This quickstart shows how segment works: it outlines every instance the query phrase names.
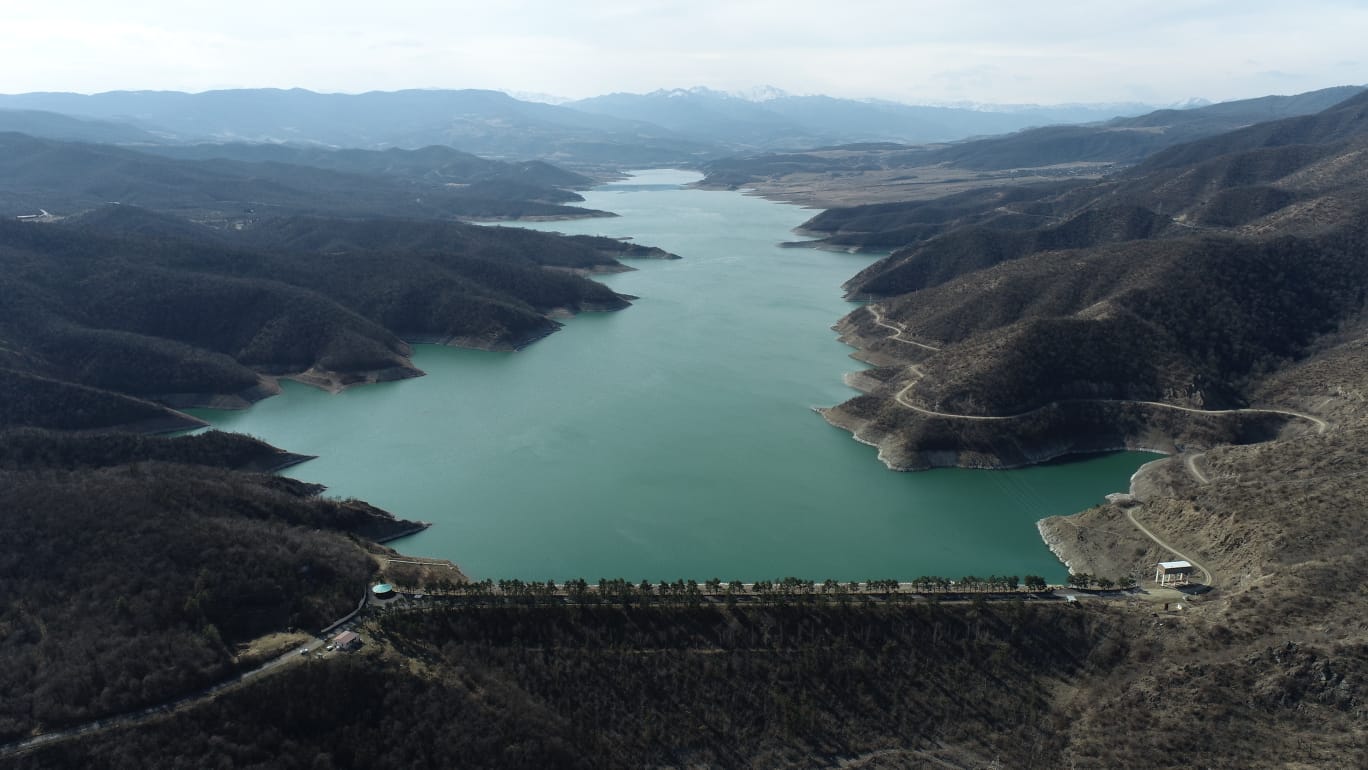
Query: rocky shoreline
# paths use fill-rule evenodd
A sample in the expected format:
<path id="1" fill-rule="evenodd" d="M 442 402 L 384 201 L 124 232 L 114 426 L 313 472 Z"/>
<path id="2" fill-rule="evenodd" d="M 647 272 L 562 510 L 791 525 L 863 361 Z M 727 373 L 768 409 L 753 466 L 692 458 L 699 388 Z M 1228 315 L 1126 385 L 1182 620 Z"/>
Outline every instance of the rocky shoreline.
<path id="1" fill-rule="evenodd" d="M 1044 518 L 1037 522 L 1037 529 L 1050 550 L 1073 573 L 1081 572 L 1112 577 L 1127 575 L 1166 557 L 1168 553 L 1142 534 L 1127 518 L 1127 509 L 1157 497 L 1174 494 L 1174 490 L 1161 481 L 1177 457 L 1169 456 L 1146 463 L 1130 477 L 1127 492 L 1108 495 L 1105 503 L 1077 513 Z"/>
<path id="2" fill-rule="evenodd" d="M 1049 525 L 1050 519 L 1042 519 L 1036 522 L 1038 534 L 1051 552 L 1064 566 L 1070 575 L 1075 574 L 1074 564 L 1077 559 L 1077 555 L 1067 547 L 1065 539 L 1057 533 L 1054 528 Z"/>
<path id="3" fill-rule="evenodd" d="M 898 434 L 874 429 L 875 420 L 860 417 L 838 407 L 814 408 L 830 425 L 849 432 L 854 440 L 878 449 L 878 458 L 890 471 L 909 472 L 946 468 L 994 470 L 1010 470 L 1048 463 L 1065 457 L 1121 451 L 1136 451 L 1167 455 L 1175 452 L 1171 444 L 1158 446 L 1143 439 L 1102 440 L 1081 436 L 1061 436 L 1052 442 L 1032 445 L 1006 440 L 1001 447 L 925 449 L 911 451 L 897 443 Z M 1016 452 L 1009 454 L 1005 448 L 1008 442 Z"/>
<path id="4" fill-rule="evenodd" d="M 425 375 L 422 371 L 410 365 L 352 372 L 339 372 L 314 368 L 295 374 L 281 375 L 281 379 L 286 379 L 334 393 L 338 393 L 347 388 L 359 385 L 396 381 Z"/>

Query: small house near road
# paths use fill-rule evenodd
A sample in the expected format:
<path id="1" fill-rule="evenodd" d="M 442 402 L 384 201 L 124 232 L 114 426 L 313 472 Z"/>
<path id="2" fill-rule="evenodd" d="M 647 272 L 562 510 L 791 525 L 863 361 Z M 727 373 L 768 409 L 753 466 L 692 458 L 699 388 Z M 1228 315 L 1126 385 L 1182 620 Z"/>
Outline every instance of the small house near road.
<path id="1" fill-rule="evenodd" d="M 1193 565 L 1187 561 L 1181 561 L 1161 562 L 1157 564 L 1155 580 L 1160 586 L 1179 585 L 1189 584 L 1190 576 L 1194 569 Z"/>
<path id="2" fill-rule="evenodd" d="M 338 650 L 350 651 L 359 647 L 361 639 L 357 633 L 353 631 L 345 631 L 336 635 L 333 639 L 333 643 Z"/>

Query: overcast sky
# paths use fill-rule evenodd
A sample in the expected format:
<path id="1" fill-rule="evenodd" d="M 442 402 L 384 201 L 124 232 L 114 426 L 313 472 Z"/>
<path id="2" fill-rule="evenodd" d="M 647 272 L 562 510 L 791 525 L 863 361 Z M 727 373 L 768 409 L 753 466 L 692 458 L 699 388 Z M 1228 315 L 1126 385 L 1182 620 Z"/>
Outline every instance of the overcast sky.
<path id="1" fill-rule="evenodd" d="M 575 97 L 701 85 L 731 92 L 769 84 L 794 93 L 883 98 L 916 103 L 962 101 L 1010 103 L 1116 102 L 1170 103 L 1193 97 L 1221 100 L 1368 82 L 1368 3 L 1361 0 L 1185 1 L 944 0 L 683 0 L 229 0 L 210 3 L 193 0 L 0 0 L 0 92 L 162 89 L 194 91 L 241 87 L 295 87 L 344 92 L 409 88 L 487 88 Z"/>

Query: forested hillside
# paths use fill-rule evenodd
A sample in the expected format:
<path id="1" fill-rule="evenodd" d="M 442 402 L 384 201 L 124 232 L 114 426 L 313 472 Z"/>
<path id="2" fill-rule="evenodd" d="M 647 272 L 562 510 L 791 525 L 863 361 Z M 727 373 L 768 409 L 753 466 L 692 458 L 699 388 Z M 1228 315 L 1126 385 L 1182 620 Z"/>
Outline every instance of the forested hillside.
<path id="1" fill-rule="evenodd" d="M 923 767 L 1104 768 L 1134 766 L 1136 758 L 1163 754 L 1172 764 L 1208 767 L 1275 767 L 1306 760 L 1314 766 L 1351 766 L 1361 759 L 1362 650 L 1354 647 L 1282 642 L 1270 646 L 1209 618 L 1165 613 L 1161 622 L 1139 607 L 1016 603 L 959 605 L 916 602 L 897 606 L 793 605 L 683 608 L 591 607 L 499 608 L 394 612 L 363 629 L 373 642 L 353 658 L 310 662 L 162 722 L 40 750 L 12 763 L 22 769 L 81 765 L 97 757 L 107 768 L 190 767 L 210 755 L 236 767 L 548 767 L 627 768 L 648 766 L 825 768 L 834 766 Z M 1155 709 L 1155 699 L 1200 704 L 1200 708 Z"/>
<path id="2" fill-rule="evenodd" d="M 1363 228 L 1365 177 L 1358 159 L 1368 144 L 1368 96 L 1359 95 L 1316 115 L 1246 128 L 1168 151 L 1128 172 L 1088 185 L 986 191 L 945 201 L 827 212 L 806 227 L 837 230 L 848 238 L 902 236 L 909 242 L 847 283 L 851 295 L 879 299 L 877 309 L 859 309 L 843 322 L 843 331 L 886 366 L 876 391 L 830 413 L 835 422 L 864 430 L 865 439 L 889 442 L 889 454 L 915 464 L 927 461 L 920 447 L 953 454 L 956 432 L 961 430 L 977 461 L 992 464 L 994 453 L 1021 459 L 1044 456 L 1075 446 L 1135 443 L 1165 447 L 1178 436 L 1196 439 L 1170 417 L 1148 416 L 1120 431 L 1106 429 L 1106 418 L 1079 419 L 1067 402 L 1080 400 L 1153 401 L 1177 407 L 1214 410 L 1244 407 L 1259 380 L 1312 351 L 1318 340 L 1360 316 L 1368 286 L 1368 235 Z M 998 423 L 1000 452 L 984 444 L 979 426 L 952 416 L 1013 416 L 1055 404 L 1027 424 Z M 1249 440 L 1271 434 L 1231 426 L 1219 441 Z"/>
<path id="3" fill-rule="evenodd" d="M 79 411 L 40 409 L 29 402 L 50 397 L 32 392 L 5 402 L 6 424 L 64 427 L 102 426 L 163 416 L 151 405 L 117 400 L 100 390 L 183 406 L 229 398 L 253 400 L 269 393 L 259 376 L 307 374 L 341 384 L 363 379 L 413 376 L 405 340 L 447 342 L 487 348 L 516 349 L 557 329 L 552 311 L 615 310 L 628 302 L 605 287 L 567 271 L 625 270 L 615 256 L 671 257 L 659 250 L 605 238 L 565 237 L 512 228 L 487 228 L 451 222 L 408 220 L 345 220 L 305 217 L 268 220 L 241 230 L 216 230 L 163 213 L 123 205 L 100 208 L 58 223 L 0 222 L 0 283 L 8 300 L 0 309 L 0 339 L 6 340 L 2 361 L 11 387 L 38 377 L 98 390 L 69 390 L 91 404 L 84 424 Z"/>
<path id="4" fill-rule="evenodd" d="M 628 300 L 581 274 L 628 269 L 617 257 L 672 258 L 659 249 L 606 238 L 576 237 L 460 223 L 456 216 L 586 215 L 558 205 L 579 196 L 551 185 L 587 183 L 587 179 L 541 163 L 502 164 L 443 149 L 362 153 L 233 147 L 240 159 L 171 159 L 108 146 L 73 144 L 7 134 L 0 197 L 31 217 L 0 219 L 0 529 L 0 578 L 8 589 L 0 610 L 4 702 L 0 709 L 0 743 L 162 703 L 223 681 L 354 609 L 378 568 L 370 543 L 420 528 L 360 501 L 322 498 L 320 486 L 266 474 L 307 459 L 241 436 L 212 433 L 173 437 L 149 435 L 203 425 L 173 408 L 202 405 L 243 407 L 276 391 L 275 376 L 286 376 L 329 387 L 420 374 L 409 362 L 409 340 L 516 349 L 560 328 L 550 315 L 626 308 Z"/>
<path id="5" fill-rule="evenodd" d="M 1121 631 L 1107 615 L 1028 606 L 936 607 L 789 607 L 668 609 L 556 608 L 401 614 L 385 618 L 376 632 L 408 659 L 424 661 L 421 675 L 381 656 L 304 667 L 170 722 L 79 747 L 44 752 L 18 767 L 76 764 L 97 753 L 109 767 L 134 767 L 151 759 L 161 766 L 180 766 L 210 750 L 243 767 L 334 767 L 541 767 L 744 766 L 826 767 L 842 759 L 888 752 L 907 761 L 940 755 L 969 762 L 997 756 L 1017 766 L 1048 766 L 1063 749 L 1062 733 L 1043 738 L 1039 723 L 1052 720 L 1050 688 L 1114 666 Z"/>
<path id="6" fill-rule="evenodd" d="M 296 628 L 315 629 L 350 611 L 364 594 L 375 565 L 353 536 L 380 537 L 414 527 L 364 503 L 319 498 L 320 487 L 257 473 L 295 459 L 250 438 L 213 433 L 179 439 L 24 431 L 0 432 L 0 525 L 7 534 L 0 543 L 0 578 L 8 588 L 0 612 L 3 690 L 10 694 L 0 702 L 0 742 L 154 704 L 224 679 L 237 667 L 249 663 L 239 646 L 265 634 Z"/>
<path id="7" fill-rule="evenodd" d="M 538 188 L 541 195 L 549 194 L 558 188 L 587 188 L 596 182 L 583 174 L 559 168 L 543 161 L 508 162 L 485 158 L 444 145 L 436 145 L 410 150 L 398 148 L 371 150 L 351 148 L 337 149 L 308 145 L 238 142 L 188 145 L 148 145 L 140 148 L 147 152 L 172 158 L 190 160 L 224 159 L 249 163 L 276 163 L 323 168 L 346 173 L 375 174 L 450 185 L 469 185 L 485 183 L 506 183 Z"/>
<path id="8" fill-rule="evenodd" d="M 211 431 L 176 437 L 129 432 L 98 433 L 59 431 L 28 428 L 12 428 L 0 432 L 0 469 L 19 470 L 34 468 L 70 470 L 109 467 L 133 463 L 170 462 L 226 469 L 271 472 L 311 458 L 286 452 L 254 438 L 240 434 Z"/>
<path id="9" fill-rule="evenodd" d="M 567 218 L 608 215 L 558 204 L 575 199 L 557 191 L 560 180 L 583 185 L 584 177 L 560 175 L 545 165 L 525 165 L 526 175 L 504 165 L 499 172 L 470 170 L 461 183 L 504 184 L 493 197 L 456 185 L 446 175 L 461 167 L 441 152 L 398 158 L 396 164 L 383 165 L 383 158 L 273 153 L 287 160 L 241 161 L 210 152 L 205 159 L 178 159 L 116 146 L 41 139 L 18 133 L 0 133 L 0 216 L 36 214 L 40 209 L 61 216 L 113 202 L 177 212 L 189 218 L 234 225 L 268 217 L 301 213 L 346 216 L 457 219 Z"/>

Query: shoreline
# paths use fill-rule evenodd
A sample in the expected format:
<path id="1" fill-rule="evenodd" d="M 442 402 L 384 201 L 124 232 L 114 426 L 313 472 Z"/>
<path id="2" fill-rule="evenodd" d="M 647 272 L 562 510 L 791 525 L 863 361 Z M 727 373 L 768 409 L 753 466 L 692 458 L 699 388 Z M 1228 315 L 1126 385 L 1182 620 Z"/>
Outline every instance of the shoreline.
<path id="1" fill-rule="evenodd" d="M 838 407 L 811 407 L 832 427 L 848 432 L 854 441 L 879 450 L 878 459 L 892 472 L 909 473 L 954 468 L 970 470 L 1017 470 L 1047 464 L 1068 457 L 1129 451 L 1151 453 L 1170 457 L 1176 454 L 1167 450 L 1141 444 L 1110 445 L 1094 448 L 1069 448 L 1044 455 L 1038 459 L 1034 459 L 1019 463 L 1000 462 L 992 464 L 984 464 L 958 461 L 947 463 L 933 463 L 918 466 L 894 464 L 885 454 L 883 444 L 860 435 L 860 431 L 868 421 L 856 428 L 831 415 Z M 924 457 L 938 457 L 944 455 L 959 457 L 962 453 L 954 450 L 934 450 L 918 453 Z M 856 422 L 860 418 L 850 418 Z"/>
<path id="2" fill-rule="evenodd" d="M 921 454 L 929 462 L 923 467 L 900 467 L 891 461 L 882 445 L 860 435 L 860 427 L 844 424 L 827 408 L 813 407 L 829 425 L 849 433 L 855 442 L 875 448 L 877 458 L 888 470 L 896 472 L 918 472 L 949 468 L 989 471 L 1015 470 L 1043 465 L 1073 457 L 1083 458 L 1089 455 L 1101 455 L 1119 451 L 1132 451 L 1152 453 L 1160 456 L 1143 464 L 1129 477 L 1125 493 L 1114 492 L 1106 496 L 1108 502 L 1123 495 L 1128 499 L 1138 499 L 1137 484 L 1156 464 L 1176 457 L 1173 453 L 1142 445 L 1112 447 L 1084 450 L 1068 450 L 1052 453 L 1040 459 L 1017 464 L 998 463 L 993 465 L 964 462 L 959 452 L 947 451 Z M 1070 575 L 1075 574 L 1075 567 L 1083 557 L 1069 546 L 1069 542 L 1056 531 L 1054 521 L 1066 522 L 1077 528 L 1083 528 L 1074 520 L 1088 509 L 1042 518 L 1036 521 L 1036 530 L 1042 542 L 1053 556 L 1061 563 Z"/>
<path id="3" fill-rule="evenodd" d="M 534 332 L 506 341 L 467 336 L 409 335 L 400 338 L 409 349 L 399 365 L 377 369 L 350 371 L 325 370 L 314 367 L 298 372 L 257 372 L 257 384 L 236 393 L 171 393 L 154 396 L 150 400 L 168 412 L 166 416 L 111 427 L 99 430 L 124 430 L 147 434 L 176 433 L 213 427 L 212 423 L 183 413 L 178 410 L 196 408 L 230 411 L 247 410 L 258 402 L 282 393 L 281 380 L 288 380 L 336 395 L 355 386 L 392 382 L 426 376 L 425 372 L 413 365 L 411 346 L 427 344 L 490 352 L 518 352 L 549 336 L 565 326 L 557 319 L 572 318 L 580 314 L 615 312 L 630 307 L 634 296 L 618 294 L 616 303 L 585 303 L 577 307 L 554 307 L 542 314 L 549 324 Z M 247 469 L 252 472 L 274 474 L 318 457 L 282 450 L 275 462 Z M 587 276 L 635 271 L 634 267 L 616 261 L 586 269 L 545 266 L 548 271 L 574 273 Z M 380 545 L 423 532 L 434 525 L 430 522 L 414 522 L 413 526 L 368 540 Z M 621 255 L 621 259 L 674 260 L 679 256 L 654 247 L 632 247 L 637 253 Z M 571 217 L 519 218 L 523 221 L 548 221 L 592 218 L 619 215 L 609 212 Z M 464 579 L 468 579 L 460 566 L 447 562 Z M 400 556 L 413 555 L 393 551 Z"/>
<path id="4" fill-rule="evenodd" d="M 385 535 L 378 538 L 373 538 L 372 542 L 383 545 L 396 540 L 425 531 L 434 525 L 430 522 L 416 521 L 413 526 L 407 529 Z"/>
<path id="5" fill-rule="evenodd" d="M 613 212 L 588 209 L 584 209 L 582 214 L 511 216 L 477 217 L 461 217 L 459 221 L 476 224 L 493 224 L 527 222 L 573 221 L 598 218 L 611 218 L 621 216 Z"/>
<path id="6" fill-rule="evenodd" d="M 1063 565 L 1070 576 L 1074 574 L 1073 562 L 1066 550 L 1063 540 L 1052 536 L 1047 531 L 1047 518 L 1036 521 L 1036 528 L 1039 535 L 1049 550 Z M 1072 516 L 1077 514 L 1068 514 Z"/>
<path id="7" fill-rule="evenodd" d="M 1163 464 L 1176 460 L 1176 454 L 1145 462 L 1130 477 L 1126 491 L 1108 494 L 1104 503 L 1077 512 L 1046 517 L 1037 521 L 1037 529 L 1051 551 L 1073 574 L 1076 567 L 1085 572 L 1103 575 L 1121 575 L 1134 568 L 1132 553 L 1142 553 L 1155 547 L 1153 540 L 1134 527 L 1126 510 L 1151 498 L 1151 492 L 1158 492 L 1151 481 L 1152 474 Z M 1062 529 L 1066 524 L 1073 532 Z"/>

